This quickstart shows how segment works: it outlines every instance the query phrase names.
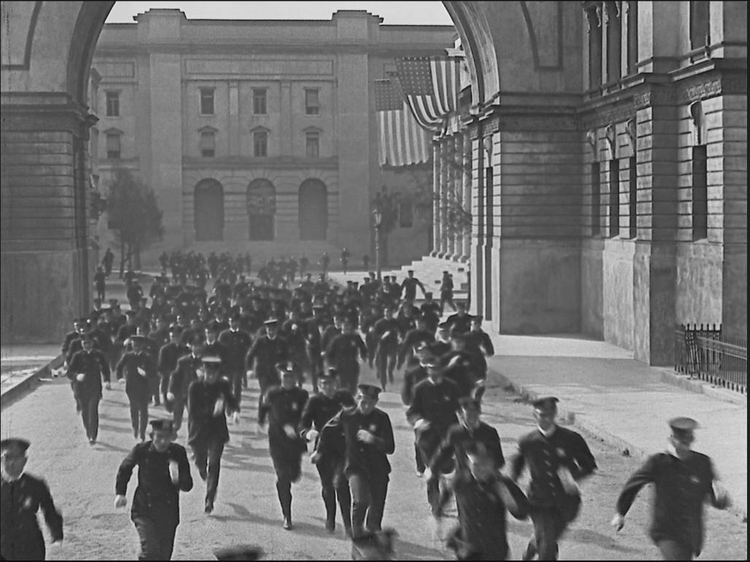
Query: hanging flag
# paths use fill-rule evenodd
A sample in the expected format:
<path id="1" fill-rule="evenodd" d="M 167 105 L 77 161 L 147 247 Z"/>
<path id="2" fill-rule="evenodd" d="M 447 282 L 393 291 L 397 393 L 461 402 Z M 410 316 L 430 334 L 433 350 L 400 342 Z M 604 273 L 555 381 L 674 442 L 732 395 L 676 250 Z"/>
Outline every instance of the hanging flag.
<path id="1" fill-rule="evenodd" d="M 411 111 L 419 124 L 423 127 L 435 133 L 445 133 L 448 113 L 457 112 L 460 81 L 460 57 L 445 57 L 404 57 L 395 60 L 399 79 L 407 102 Z"/>
<path id="2" fill-rule="evenodd" d="M 388 79 L 375 80 L 375 100 L 379 134 L 379 165 L 404 166 L 423 163 L 430 161 L 431 147 L 430 134 L 417 123 L 407 106 L 397 78 L 395 76 Z"/>

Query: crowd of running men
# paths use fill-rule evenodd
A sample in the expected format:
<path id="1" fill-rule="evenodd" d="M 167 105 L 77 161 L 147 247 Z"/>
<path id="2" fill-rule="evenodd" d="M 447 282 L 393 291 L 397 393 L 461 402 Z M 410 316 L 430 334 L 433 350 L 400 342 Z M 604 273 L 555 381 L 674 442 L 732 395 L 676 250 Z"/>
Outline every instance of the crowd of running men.
<path id="1" fill-rule="evenodd" d="M 521 439 L 508 477 L 499 472 L 506 463 L 497 431 L 480 419 L 488 356 L 495 354 L 489 337 L 482 329 L 482 317 L 469 315 L 463 302 L 443 321 L 443 307 L 411 272 L 399 283 L 394 275 L 379 280 L 374 273 L 342 286 L 304 270 L 299 282 L 287 259 L 267 263 L 264 279 L 251 279 L 249 258 L 191 253 L 162 255 L 163 273 L 153 281 L 147 298 L 132 270 L 125 277 L 129 309 L 124 314 L 115 298 L 106 307 L 98 300 L 90 315 L 76 320 L 63 345 L 66 372 L 90 445 L 98 440 L 98 407 L 104 388 L 112 389 L 112 372 L 127 394 L 135 446 L 117 469 L 115 507 L 124 507 L 131 471 L 138 466 L 138 485 L 130 514 L 139 534 L 142 559 L 170 559 L 179 518 L 179 491 L 191 491 L 193 483 L 186 449 L 174 442 L 187 415 L 187 443 L 200 478 L 206 483 L 205 512 L 212 513 L 217 494 L 223 449 L 229 439 L 228 420 L 238 423 L 243 391 L 255 377 L 260 390 L 257 406 L 257 430 L 267 433 L 284 529 L 292 530 L 292 485 L 300 478 L 302 456 L 308 449 L 320 475 L 326 531 L 335 531 L 337 515 L 359 555 L 383 539 L 382 522 L 395 446 L 389 414 L 377 407 L 380 392 L 395 384 L 394 371 L 404 369 L 400 392 L 414 435 L 415 472 L 426 481 L 428 507 L 438 519 L 452 496 L 456 501 L 459 524 L 446 542 L 460 559 L 506 559 L 506 512 L 523 519 L 530 514 L 535 528 L 523 558 L 556 559 L 558 539 L 581 508 L 579 482 L 595 472 L 596 461 L 579 433 L 555 425 L 556 397 L 545 397 L 532 403 L 538 428 Z M 359 381 L 361 363 L 374 367 L 378 385 Z M 532 480 L 527 496 L 514 483 L 527 466 Z M 634 482 L 621 503 L 625 512 L 640 483 Z M 688 422 L 677 420 L 672 431 L 693 431 Z M 726 496 L 711 489 L 716 506 L 726 506 Z M 165 409 L 149 422 L 149 406 Z M 700 478 L 714 480 L 709 468 Z M 424 296 L 415 306 L 418 288 Z"/>

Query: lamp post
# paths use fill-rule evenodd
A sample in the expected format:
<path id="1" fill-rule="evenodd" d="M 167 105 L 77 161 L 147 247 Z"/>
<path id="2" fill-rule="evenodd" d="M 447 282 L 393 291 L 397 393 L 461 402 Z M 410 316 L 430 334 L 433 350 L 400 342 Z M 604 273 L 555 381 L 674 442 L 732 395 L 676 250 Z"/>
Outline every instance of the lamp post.
<path id="1" fill-rule="evenodd" d="M 381 242 L 380 238 L 381 234 L 382 216 L 380 209 L 376 208 L 372 212 L 375 230 L 375 250 L 376 268 L 377 280 L 381 281 L 382 272 L 381 269 Z"/>

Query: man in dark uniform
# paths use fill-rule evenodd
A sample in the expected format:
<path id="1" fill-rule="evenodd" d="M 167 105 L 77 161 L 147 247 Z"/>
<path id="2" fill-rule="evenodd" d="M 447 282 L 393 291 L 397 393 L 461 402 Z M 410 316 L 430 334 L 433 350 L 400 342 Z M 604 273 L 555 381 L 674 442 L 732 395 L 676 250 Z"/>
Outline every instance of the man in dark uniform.
<path id="1" fill-rule="evenodd" d="M 412 401 L 406 412 L 407 419 L 414 428 L 415 434 L 415 441 L 420 452 L 423 464 L 427 467 L 450 428 L 456 421 L 456 413 L 458 409 L 459 390 L 455 383 L 443 376 L 443 369 L 433 361 L 426 363 L 428 378 L 417 384 L 414 388 Z M 438 468 L 435 472 L 435 478 L 428 479 L 427 486 L 427 499 L 433 515 L 438 515 L 439 507 L 439 484 L 437 476 L 441 473 L 446 473 L 452 470 L 452 459 L 448 458 Z"/>
<path id="2" fill-rule="evenodd" d="M 95 289 L 97 294 L 97 298 L 101 301 L 105 301 L 106 281 L 106 274 L 101 266 L 98 266 L 93 278 L 94 282 Z"/>
<path id="3" fill-rule="evenodd" d="M 222 331 L 219 336 L 219 342 L 224 346 L 225 352 L 225 372 L 231 383 L 236 400 L 240 404 L 243 384 L 243 379 L 246 379 L 245 357 L 252 343 L 252 339 L 249 333 L 239 328 L 241 319 L 239 313 L 235 313 L 230 318 L 230 325 L 229 329 Z"/>
<path id="4" fill-rule="evenodd" d="M 202 365 L 202 359 L 204 343 L 200 335 L 196 334 L 191 338 L 189 354 L 180 356 L 171 372 L 167 390 L 167 404 L 171 405 L 175 432 L 180 431 L 184 412 L 188 399 L 188 391 L 191 384 L 198 379 L 198 372 Z"/>
<path id="5" fill-rule="evenodd" d="M 432 343 L 434 340 L 434 333 L 427 330 L 427 324 L 426 319 L 422 316 L 418 316 L 416 320 L 416 327 L 406 332 L 399 348 L 398 359 L 396 367 L 400 370 L 406 362 L 406 370 L 410 369 L 418 364 L 418 359 L 416 353 L 416 349 L 423 344 Z"/>
<path id="6" fill-rule="evenodd" d="M 427 322 L 427 329 L 434 334 L 440 321 L 441 311 L 440 304 L 433 299 L 433 293 L 428 291 L 429 292 L 425 292 L 425 300 L 420 306 L 420 312 L 425 318 Z"/>
<path id="7" fill-rule="evenodd" d="M 319 434 L 328 421 L 345 407 L 351 407 L 356 405 L 352 396 L 347 390 L 339 390 L 335 370 L 331 369 L 319 378 L 321 391 L 310 397 L 304 409 L 300 423 L 301 429 L 300 434 L 317 447 Z M 347 480 L 343 474 L 343 455 L 332 454 L 324 456 L 313 453 L 313 460 L 320 476 L 322 491 L 322 496 L 326 512 L 326 530 L 332 533 L 335 529 L 336 505 L 337 496 L 343 522 L 347 535 L 351 535 L 351 496 Z"/>
<path id="8" fill-rule="evenodd" d="M 264 321 L 265 335 L 259 335 L 249 349 L 245 357 L 245 369 L 252 372 L 258 381 L 260 389 L 258 404 L 258 413 L 260 417 L 260 406 L 266 392 L 272 387 L 280 384 L 280 379 L 276 368 L 277 364 L 287 360 L 287 349 L 285 341 L 278 336 L 278 319 L 272 318 Z"/>
<path id="9" fill-rule="evenodd" d="M 71 380 L 78 408 L 81 413 L 87 438 L 91 445 L 95 444 L 98 434 L 99 419 L 98 406 L 102 396 L 102 378 L 109 379 L 109 365 L 107 359 L 102 352 L 94 349 L 94 340 L 91 333 L 82 335 L 83 349 L 74 354 L 68 367 L 67 377 Z"/>
<path id="10" fill-rule="evenodd" d="M 114 504 L 116 508 L 125 508 L 127 487 L 134 468 L 138 466 L 138 485 L 133 498 L 131 517 L 139 536 L 141 549 L 138 560 L 171 560 L 176 530 L 179 523 L 179 491 L 189 492 L 193 486 L 187 454 L 185 448 L 173 442 L 175 435 L 171 420 L 151 420 L 151 440 L 136 445 L 122 462 L 118 470 L 115 488 L 116 494 Z"/>
<path id="11" fill-rule="evenodd" d="M 306 449 L 305 441 L 297 431 L 308 396 L 308 392 L 296 385 L 297 377 L 295 369 L 289 363 L 280 363 L 276 367 L 281 379 L 281 385 L 270 388 L 263 398 L 259 413 L 259 424 L 263 426 L 268 415 L 268 425 L 269 449 L 277 479 L 275 483 L 283 517 L 283 529 L 292 530 L 291 506 L 292 502 L 291 484 L 299 480 L 301 473 L 301 458 Z"/>
<path id="12" fill-rule="evenodd" d="M 654 483 L 655 491 L 650 536 L 659 549 L 664 560 L 691 560 L 701 553 L 704 535 L 703 504 L 707 499 L 717 509 L 724 509 L 730 505 L 729 496 L 717 479 L 711 460 L 708 456 L 691 450 L 697 422 L 690 418 L 680 417 L 669 420 L 670 431 L 668 451 L 650 456 L 643 465 L 627 481 L 617 501 L 616 514 L 611 523 L 619 531 L 624 525 L 624 518 L 640 489 L 646 484 Z"/>
<path id="13" fill-rule="evenodd" d="M 481 326 L 483 319 L 483 315 L 474 315 L 471 319 L 471 329 L 465 334 L 466 344 L 466 351 L 476 358 L 474 362 L 477 368 L 474 396 L 481 401 L 481 399 L 485 391 L 485 384 L 488 368 L 486 358 L 494 355 L 495 351 L 490 336 L 483 330 Z"/>
<path id="14" fill-rule="evenodd" d="M 389 305 L 385 307 L 383 317 L 374 323 L 373 332 L 373 339 L 376 346 L 375 355 L 375 366 L 377 371 L 377 375 L 383 389 L 385 389 L 387 383 L 393 383 L 393 374 L 397 361 L 399 341 L 399 333 L 400 329 L 398 321 L 395 316 L 396 312 L 395 308 Z"/>
<path id="15" fill-rule="evenodd" d="M 169 391 L 169 384 L 171 373 L 176 369 L 179 358 L 190 353 L 190 348 L 180 344 L 182 329 L 175 325 L 169 328 L 169 335 L 170 341 L 161 347 L 158 354 L 157 367 L 160 379 L 159 386 L 159 391 L 168 409 L 172 411 L 173 406 L 172 402 L 168 404 L 167 395 Z"/>
<path id="16" fill-rule="evenodd" d="M 453 332 L 465 333 L 469 331 L 471 326 L 471 317 L 467 312 L 465 302 L 459 301 L 456 306 L 458 310 L 453 314 L 449 315 L 446 321 L 452 334 Z"/>
<path id="17" fill-rule="evenodd" d="M 221 360 L 217 357 L 203 356 L 202 360 L 203 364 L 203 376 L 191 384 L 188 391 L 188 443 L 193 451 L 195 462 L 202 480 L 207 481 L 207 487 L 204 511 L 210 514 L 213 510 L 219 479 L 221 458 L 225 445 L 229 439 L 226 414 L 238 412 L 239 406 L 235 399 L 228 381 L 220 377 Z"/>
<path id="18" fill-rule="evenodd" d="M 31 443 L 23 439 L 10 438 L 0 441 L 0 557 L 4 560 L 44 560 L 46 553 L 44 537 L 38 523 L 37 512 L 41 508 L 52 539 L 52 544 L 59 544 L 63 539 L 63 519 L 55 506 L 48 487 L 45 481 L 24 472 L 27 459 L 26 452 Z"/>
<path id="19" fill-rule="evenodd" d="M 155 362 L 145 350 L 145 336 L 135 335 L 130 338 L 133 347 L 132 351 L 125 352 L 118 362 L 115 368 L 118 381 L 122 381 L 124 376 L 126 394 L 129 400 L 131 421 L 133 430 L 134 438 L 145 441 L 146 426 L 148 421 L 148 408 L 150 396 L 151 379 L 158 377 Z"/>
<path id="20" fill-rule="evenodd" d="M 356 540 L 370 532 L 380 531 L 385 504 L 391 467 L 387 456 L 394 453 L 395 447 L 392 425 L 388 414 L 376 407 L 381 389 L 372 385 L 361 384 L 356 398 L 357 406 L 344 409 L 332 419 L 321 434 L 335 440 L 343 432 L 345 463 L 344 474 L 348 479 L 352 497 L 352 538 Z M 320 443 L 323 449 L 327 448 L 326 443 Z"/>
<path id="21" fill-rule="evenodd" d="M 592 474 L 597 467 L 594 458 L 582 436 L 572 430 L 558 426 L 555 422 L 558 398 L 544 397 L 533 401 L 534 417 L 538 425 L 535 430 L 521 438 L 518 443 L 519 451 L 511 463 L 511 478 L 516 482 L 526 464 L 529 470 L 531 478 L 528 495 L 531 516 L 534 526 L 534 535 L 529 542 L 523 560 L 531 560 L 538 554 L 540 560 L 556 560 L 558 555 L 558 541 L 569 523 L 576 518 L 581 504 L 580 491 L 576 483 Z"/>
<path id="22" fill-rule="evenodd" d="M 358 355 L 363 362 L 367 356 L 367 349 L 360 335 L 355 332 L 353 320 L 346 318 L 343 323 L 343 333 L 333 338 L 326 349 L 326 358 L 329 366 L 334 368 L 338 374 L 340 387 L 354 394 L 358 384 L 359 376 L 359 366 Z"/>
<path id="23" fill-rule="evenodd" d="M 414 270 L 407 270 L 407 276 L 401 284 L 401 295 L 403 299 L 413 302 L 416 297 L 416 288 L 418 287 L 422 290 L 422 294 L 426 293 L 426 289 L 420 280 L 414 277 Z"/>
<path id="24" fill-rule="evenodd" d="M 441 362 L 445 365 L 446 369 L 445 376 L 450 379 L 458 385 L 462 397 L 474 394 L 478 380 L 478 377 L 482 371 L 481 362 L 476 355 L 468 352 L 466 348 L 466 333 L 454 329 L 450 334 L 451 350 L 441 355 Z"/>
<path id="25" fill-rule="evenodd" d="M 323 374 L 323 358 L 322 335 L 326 325 L 323 313 L 325 309 L 324 305 L 316 303 L 312 307 L 314 317 L 306 319 L 303 324 L 304 328 L 305 342 L 311 376 L 313 392 L 318 392 L 318 377 Z"/>

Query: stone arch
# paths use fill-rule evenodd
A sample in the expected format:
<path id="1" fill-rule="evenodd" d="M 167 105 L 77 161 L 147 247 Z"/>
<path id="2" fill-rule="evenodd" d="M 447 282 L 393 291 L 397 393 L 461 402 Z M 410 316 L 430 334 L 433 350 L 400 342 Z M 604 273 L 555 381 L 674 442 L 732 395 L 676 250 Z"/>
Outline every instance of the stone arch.
<path id="1" fill-rule="evenodd" d="M 224 217 L 224 192 L 222 184 L 214 179 L 203 179 L 197 183 L 194 189 L 194 224 L 196 241 L 223 241 Z"/>
<path id="2" fill-rule="evenodd" d="M 247 208 L 249 224 L 249 240 L 273 240 L 275 236 L 276 188 L 270 180 L 263 178 L 259 178 L 250 182 L 247 189 Z"/>
<path id="3" fill-rule="evenodd" d="M 328 216 L 327 185 L 319 179 L 309 178 L 300 183 L 298 198 L 298 209 L 300 240 L 325 240 L 327 236 Z"/>

